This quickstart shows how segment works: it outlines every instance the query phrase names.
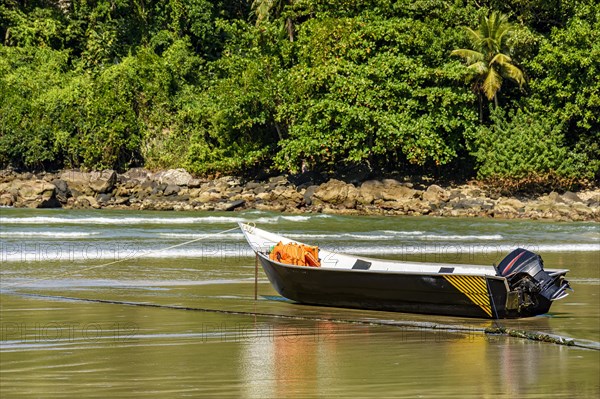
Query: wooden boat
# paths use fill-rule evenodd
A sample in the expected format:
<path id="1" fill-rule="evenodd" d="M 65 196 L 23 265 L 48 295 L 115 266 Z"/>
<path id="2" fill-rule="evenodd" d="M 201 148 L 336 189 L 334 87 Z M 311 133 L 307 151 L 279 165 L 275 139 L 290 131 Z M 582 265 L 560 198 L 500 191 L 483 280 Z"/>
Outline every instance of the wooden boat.
<path id="1" fill-rule="evenodd" d="M 510 253 L 496 266 L 407 262 L 360 257 L 332 252 L 322 249 L 318 250 L 320 265 L 316 267 L 287 264 L 270 256 L 274 246 L 279 243 L 305 245 L 285 237 L 259 229 L 250 224 L 240 223 L 240 227 L 274 288 L 283 297 L 305 304 L 404 312 L 487 318 L 511 318 L 528 317 L 547 313 L 553 301 L 564 298 L 570 288 L 565 276 L 568 270 L 544 270 L 541 256 L 520 247 Z"/>

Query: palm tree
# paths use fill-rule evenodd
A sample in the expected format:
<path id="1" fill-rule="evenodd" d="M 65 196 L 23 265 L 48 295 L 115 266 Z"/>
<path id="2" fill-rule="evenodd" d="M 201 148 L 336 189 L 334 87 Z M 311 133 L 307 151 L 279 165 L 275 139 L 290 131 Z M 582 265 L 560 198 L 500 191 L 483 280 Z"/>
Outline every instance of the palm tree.
<path id="1" fill-rule="evenodd" d="M 506 16 L 498 12 L 493 12 L 488 16 L 481 16 L 478 31 L 466 28 L 472 49 L 455 49 L 450 54 L 464 58 L 468 65 L 467 69 L 471 72 L 468 79 L 473 82 L 473 90 L 478 94 L 480 105 L 480 119 L 482 119 L 482 93 L 489 101 L 494 100 L 495 105 L 498 106 L 498 93 L 502 85 L 503 78 L 508 78 L 518 83 L 521 88 L 525 83 L 525 78 L 523 73 L 518 67 L 514 65 L 511 57 L 503 52 L 505 48 L 505 40 L 511 33 L 512 27 Z"/>
<path id="2" fill-rule="evenodd" d="M 285 7 L 292 4 L 294 0 L 254 0 L 252 4 L 252 9 L 257 17 L 256 26 L 260 25 L 263 21 L 267 21 L 271 18 L 278 18 L 282 13 Z M 285 27 L 289 37 L 290 42 L 293 42 L 295 33 L 293 22 L 291 18 L 287 16 L 285 23 Z"/>

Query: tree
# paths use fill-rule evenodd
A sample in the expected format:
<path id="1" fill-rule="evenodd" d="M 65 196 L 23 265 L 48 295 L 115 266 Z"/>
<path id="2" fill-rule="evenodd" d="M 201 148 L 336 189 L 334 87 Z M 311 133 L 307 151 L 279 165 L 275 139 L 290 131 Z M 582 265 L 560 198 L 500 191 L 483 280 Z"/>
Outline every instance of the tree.
<path id="1" fill-rule="evenodd" d="M 466 30 L 472 49 L 457 49 L 452 51 L 450 55 L 462 57 L 467 63 L 469 72 L 468 80 L 472 81 L 473 89 L 478 95 L 480 106 L 480 119 L 482 119 L 483 95 L 489 100 L 494 100 L 495 105 L 498 106 L 498 93 L 502 86 L 503 78 L 508 78 L 516 82 L 521 88 L 525 83 L 524 73 L 513 63 L 512 59 L 506 52 L 506 40 L 513 28 L 504 14 L 493 12 L 488 16 L 481 16 L 478 31 L 466 27 Z"/>
<path id="2" fill-rule="evenodd" d="M 285 7 L 292 4 L 294 0 L 254 0 L 252 4 L 252 9 L 254 12 L 257 19 L 256 24 L 257 26 L 264 22 L 268 21 L 271 18 L 277 18 L 281 16 Z M 287 16 L 285 19 L 285 26 L 290 42 L 294 42 L 295 30 L 291 17 Z"/>

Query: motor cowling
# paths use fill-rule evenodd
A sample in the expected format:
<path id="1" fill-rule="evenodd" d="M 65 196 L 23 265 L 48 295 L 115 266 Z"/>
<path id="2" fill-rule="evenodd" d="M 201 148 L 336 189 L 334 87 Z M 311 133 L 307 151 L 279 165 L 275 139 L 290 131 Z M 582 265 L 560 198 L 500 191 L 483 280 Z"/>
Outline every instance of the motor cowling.
<path id="1" fill-rule="evenodd" d="M 565 291 L 570 286 L 564 279 L 564 275 L 556 274 L 551 275 L 544 270 L 542 257 L 523 248 L 517 248 L 508 255 L 496 266 L 497 274 L 507 279 L 511 291 L 516 291 L 519 295 L 519 306 L 536 306 L 538 301 L 543 298 L 548 301 L 551 301 L 562 298 L 567 295 Z"/>

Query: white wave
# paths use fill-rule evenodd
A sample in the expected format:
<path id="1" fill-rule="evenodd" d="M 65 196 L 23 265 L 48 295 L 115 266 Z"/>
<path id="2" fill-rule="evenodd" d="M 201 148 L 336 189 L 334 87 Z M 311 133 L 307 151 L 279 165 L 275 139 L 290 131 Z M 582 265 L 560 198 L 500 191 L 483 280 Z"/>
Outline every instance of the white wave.
<path id="1" fill-rule="evenodd" d="M 257 219 L 252 219 L 246 220 L 251 222 L 267 224 L 278 223 L 282 221 L 301 222 L 306 222 L 316 218 L 320 219 L 325 218 L 330 218 L 330 215 L 320 214 L 315 215 L 285 215 L 269 216 L 261 217 Z"/>
<path id="2" fill-rule="evenodd" d="M 383 230 L 383 233 L 390 235 L 395 235 L 406 236 L 406 235 L 413 236 L 418 235 L 422 235 L 426 232 L 420 231 L 405 231 L 387 230 Z"/>
<path id="3" fill-rule="evenodd" d="M 8 232 L 2 231 L 4 232 L 0 232 L 0 237 L 4 238 L 19 237 L 33 237 L 64 238 L 78 238 L 87 237 L 100 234 L 99 232 L 59 232 L 43 231 L 39 232 L 13 231 Z"/>
<path id="4" fill-rule="evenodd" d="M 245 236 L 241 233 L 223 233 L 219 234 L 215 233 L 159 233 L 159 236 L 169 238 L 194 239 L 213 238 L 217 240 L 226 239 L 241 239 Z"/>
<path id="5" fill-rule="evenodd" d="M 418 239 L 425 240 L 437 240 L 442 241 L 446 240 L 451 241 L 458 241 L 487 240 L 499 240 L 503 239 L 503 236 L 499 234 L 489 235 L 440 235 L 428 234 L 426 235 L 422 235 L 418 237 Z"/>
<path id="6" fill-rule="evenodd" d="M 246 219 L 238 217 L 209 216 L 205 217 L 87 217 L 79 218 L 57 217 L 32 217 L 14 218 L 0 217 L 0 224 L 73 224 L 96 225 L 128 225 L 151 224 L 191 224 L 206 223 L 210 224 L 246 222 Z"/>
<path id="7" fill-rule="evenodd" d="M 446 240 L 453 241 L 484 240 L 499 240 L 503 239 L 503 236 L 499 234 L 487 235 L 474 235 L 432 234 L 427 234 L 423 231 L 405 231 L 387 230 L 382 231 L 388 235 L 395 236 L 399 236 L 419 239 L 424 240 L 438 240 L 442 241 Z"/>
<path id="8" fill-rule="evenodd" d="M 375 234 L 365 232 L 361 233 L 339 233 L 321 234 L 297 233 L 283 234 L 293 238 L 303 240 L 346 240 L 351 239 L 355 240 L 372 241 L 407 240 L 434 241 L 481 241 L 502 240 L 503 236 L 499 234 L 491 235 L 445 235 L 423 234 L 423 232 L 401 232 L 407 234 Z"/>
<path id="9" fill-rule="evenodd" d="M 21 250 L 12 250 L 3 247 L 0 253 L 0 262 L 49 262 L 70 263 L 83 261 L 87 264 L 104 260 L 108 262 L 125 259 L 124 262 L 131 262 L 144 259 L 163 259 L 186 258 L 192 259 L 237 258 L 253 257 L 254 253 L 244 242 L 217 245 L 199 245 L 182 248 L 167 249 L 129 248 L 116 248 L 98 246 L 91 248 L 89 244 L 80 246 L 66 245 L 63 250 L 60 246 L 45 247 L 36 252 L 35 247 Z M 502 257 L 518 247 L 515 245 L 502 244 L 496 245 L 451 244 L 417 244 L 413 245 L 383 246 L 343 246 L 335 247 L 329 246 L 321 248 L 334 252 L 362 255 L 381 256 L 393 255 L 416 256 L 423 254 L 454 255 L 458 257 L 468 257 L 472 254 L 488 254 L 495 258 Z M 542 255 L 549 252 L 598 252 L 598 244 L 531 244 L 518 246 Z"/>
<path id="10" fill-rule="evenodd" d="M 394 240 L 398 238 L 390 235 L 377 235 L 366 233 L 360 233 L 318 234 L 296 233 L 283 234 L 288 237 L 300 240 L 308 240 L 313 242 L 316 240 L 326 240 L 330 241 L 341 240 L 351 240 L 374 241 Z"/>
<path id="11" fill-rule="evenodd" d="M 335 252 L 365 255 L 417 255 L 426 253 L 433 254 L 463 254 L 468 255 L 472 253 L 491 253 L 506 254 L 518 247 L 526 249 L 541 254 L 545 252 L 599 252 L 598 244 L 529 244 L 525 245 L 491 244 L 487 245 L 473 244 L 441 244 L 432 244 L 420 245 L 422 244 L 391 246 L 353 247 L 347 247 L 327 248 Z"/>
<path id="12" fill-rule="evenodd" d="M 279 222 L 283 220 L 288 221 L 301 222 L 308 221 L 312 218 L 327 218 L 331 216 L 327 215 L 282 215 L 254 218 L 223 216 L 181 217 L 173 217 L 171 213 L 166 217 L 93 217 L 57 217 L 47 216 L 25 217 L 0 217 L 0 224 L 23 224 L 28 225 L 47 224 L 66 224 L 89 225 L 129 225 L 152 224 L 231 224 L 241 222 L 250 222 L 270 224 Z"/>

